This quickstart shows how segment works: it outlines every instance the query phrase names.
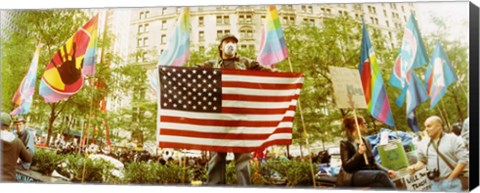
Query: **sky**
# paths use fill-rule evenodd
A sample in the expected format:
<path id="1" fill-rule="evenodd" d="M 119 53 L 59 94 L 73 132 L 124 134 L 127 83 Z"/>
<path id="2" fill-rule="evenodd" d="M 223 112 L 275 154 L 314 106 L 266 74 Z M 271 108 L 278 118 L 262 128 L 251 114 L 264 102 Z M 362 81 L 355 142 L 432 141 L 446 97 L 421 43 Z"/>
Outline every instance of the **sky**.
<path id="1" fill-rule="evenodd" d="M 419 27 L 423 36 L 427 35 L 430 33 L 434 32 L 439 29 L 433 24 L 431 20 L 432 16 L 438 17 L 442 19 L 446 25 L 448 32 L 450 36 L 445 38 L 452 40 L 460 40 L 466 43 L 468 42 L 469 32 L 468 24 L 469 18 L 469 9 L 468 2 L 432 2 L 430 3 L 415 3 L 416 9 L 416 15 L 418 22 Z"/>

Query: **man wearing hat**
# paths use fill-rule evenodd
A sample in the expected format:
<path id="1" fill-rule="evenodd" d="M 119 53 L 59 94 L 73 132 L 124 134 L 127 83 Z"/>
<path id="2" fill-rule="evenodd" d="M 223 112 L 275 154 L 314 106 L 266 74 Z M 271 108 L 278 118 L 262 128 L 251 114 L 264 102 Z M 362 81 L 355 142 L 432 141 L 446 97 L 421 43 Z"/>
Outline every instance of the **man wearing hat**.
<path id="1" fill-rule="evenodd" d="M 237 47 L 238 39 L 233 35 L 226 35 L 221 40 L 218 48 L 220 59 L 205 62 L 201 67 L 214 68 L 223 68 L 236 69 L 249 70 L 270 71 L 274 71 L 267 67 L 261 65 L 257 62 L 249 59 L 237 56 Z M 222 184 L 226 184 L 226 158 L 227 152 L 211 152 L 211 157 L 208 164 L 208 175 L 207 184 L 211 185 Z M 250 161 L 252 157 L 252 153 L 234 153 L 235 159 L 235 163 L 238 185 L 245 186 L 250 185 Z"/>
<path id="2" fill-rule="evenodd" d="M 8 113 L 2 112 L 0 116 L 1 118 L 1 129 L 0 133 L 1 151 L 1 159 L 2 157 L 1 165 L 1 169 L 0 174 L 1 172 L 0 181 L 2 182 L 7 181 L 16 182 L 16 171 L 15 166 L 16 168 L 18 157 L 23 161 L 27 162 L 31 162 L 33 154 L 28 151 L 23 144 L 10 130 L 11 118 Z"/>
<path id="3" fill-rule="evenodd" d="M 16 130 L 15 134 L 22 142 L 29 152 L 33 155 L 34 155 L 35 149 L 34 143 L 35 139 L 34 140 L 34 135 L 28 131 L 25 127 L 25 125 L 26 121 L 20 116 L 14 121 L 14 125 Z M 22 166 L 23 168 L 28 170 L 30 168 L 31 164 L 31 163 L 26 162 L 22 162 Z"/>

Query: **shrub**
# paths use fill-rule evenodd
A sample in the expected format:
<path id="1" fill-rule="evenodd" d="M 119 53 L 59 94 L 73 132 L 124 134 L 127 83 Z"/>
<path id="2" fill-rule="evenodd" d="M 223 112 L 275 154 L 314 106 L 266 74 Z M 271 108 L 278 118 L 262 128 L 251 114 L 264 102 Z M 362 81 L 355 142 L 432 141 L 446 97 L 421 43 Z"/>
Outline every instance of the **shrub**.
<path id="1" fill-rule="evenodd" d="M 40 173 L 44 175 L 50 176 L 62 159 L 62 156 L 58 155 L 54 152 L 47 150 L 41 149 L 39 149 L 35 151 L 35 155 L 33 156 L 32 165 L 33 169 Z"/>
<path id="2" fill-rule="evenodd" d="M 190 184 L 193 174 L 193 170 L 188 167 L 184 169 L 183 166 L 178 165 L 173 163 L 169 163 L 165 165 L 160 164 L 155 162 L 151 163 L 139 162 L 133 162 L 126 165 L 124 182 L 132 184 L 163 184 L 167 185 L 174 184 Z"/>

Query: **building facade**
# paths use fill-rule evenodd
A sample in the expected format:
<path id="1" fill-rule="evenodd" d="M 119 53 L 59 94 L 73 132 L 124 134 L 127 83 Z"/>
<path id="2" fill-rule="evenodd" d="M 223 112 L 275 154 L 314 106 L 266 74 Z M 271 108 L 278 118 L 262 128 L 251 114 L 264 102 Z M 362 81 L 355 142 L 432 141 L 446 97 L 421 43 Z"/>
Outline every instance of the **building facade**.
<path id="1" fill-rule="evenodd" d="M 111 31 L 115 33 L 114 49 L 120 54 L 123 60 L 115 66 L 136 64 L 145 66 L 147 69 L 154 70 L 162 51 L 166 48 L 168 40 L 184 7 L 144 7 L 138 8 L 111 9 L 109 18 Z M 342 16 L 348 16 L 360 22 L 363 15 L 365 21 L 370 27 L 370 33 L 377 31 L 391 41 L 387 43 L 392 49 L 400 46 L 400 40 L 397 36 L 402 35 L 405 24 L 409 16 L 415 9 L 413 3 L 373 3 L 369 4 L 312 4 L 276 5 L 282 26 L 293 25 L 299 25 L 304 22 L 321 28 L 324 19 Z M 226 34 L 235 34 L 239 39 L 239 49 L 248 49 L 257 50 L 260 43 L 260 39 L 267 11 L 268 5 L 245 5 L 243 6 L 204 6 L 190 7 L 190 19 L 191 31 L 190 42 L 191 50 L 205 51 L 212 45 L 218 45 L 219 39 Z M 107 111 L 116 111 L 131 104 L 132 94 L 121 94 L 116 97 L 109 97 L 107 104 Z M 142 91 L 147 98 L 155 101 L 155 94 L 147 89 Z"/>
<path id="2" fill-rule="evenodd" d="M 398 34 L 403 34 L 403 29 L 409 15 L 415 9 L 413 3 L 375 3 L 371 4 L 309 4 L 287 5 L 276 5 L 282 25 L 299 25 L 304 22 L 321 27 L 323 19 L 341 16 L 349 16 L 361 22 L 361 16 L 363 15 L 366 23 L 372 26 L 373 30 L 378 30 L 384 36 L 391 40 L 389 47 L 399 47 L 400 40 L 396 38 Z M 209 46 L 218 44 L 219 38 L 226 34 L 235 34 L 240 40 L 239 49 L 257 49 L 260 42 L 261 33 L 266 15 L 268 6 L 261 5 L 257 6 L 207 6 L 190 8 L 191 15 L 190 19 L 191 25 L 191 50 L 204 50 Z M 130 53 L 136 53 L 134 57 L 129 58 L 129 62 L 147 65 L 153 69 L 162 51 L 166 46 L 169 36 L 175 25 L 182 11 L 182 7 L 148 7 L 131 9 L 130 34 Z"/>

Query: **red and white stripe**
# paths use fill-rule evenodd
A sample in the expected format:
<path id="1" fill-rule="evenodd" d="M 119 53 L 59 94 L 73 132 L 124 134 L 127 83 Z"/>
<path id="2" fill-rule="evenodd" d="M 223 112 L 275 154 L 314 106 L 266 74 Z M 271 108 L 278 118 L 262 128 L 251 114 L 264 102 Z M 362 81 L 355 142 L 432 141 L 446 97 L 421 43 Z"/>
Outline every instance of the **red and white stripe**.
<path id="1" fill-rule="evenodd" d="M 159 109 L 158 137 L 159 146 L 163 148 L 174 148 L 191 149 L 226 152 L 251 152 L 259 148 L 263 148 L 273 145 L 284 145 L 291 144 L 292 134 L 292 129 L 297 102 L 303 82 L 303 74 L 297 73 L 286 73 L 222 69 L 222 113 L 191 112 L 180 110 Z"/>

